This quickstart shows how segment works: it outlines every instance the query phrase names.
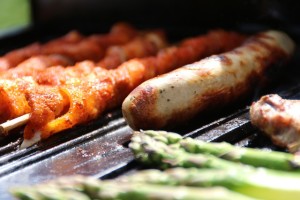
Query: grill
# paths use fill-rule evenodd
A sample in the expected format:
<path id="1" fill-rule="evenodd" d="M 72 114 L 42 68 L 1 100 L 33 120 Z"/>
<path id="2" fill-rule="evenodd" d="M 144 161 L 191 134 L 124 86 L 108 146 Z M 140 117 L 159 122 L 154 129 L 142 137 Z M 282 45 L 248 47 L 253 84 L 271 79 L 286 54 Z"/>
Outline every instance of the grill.
<path id="1" fill-rule="evenodd" d="M 35 184 L 62 176 L 79 174 L 92 176 L 103 179 L 112 178 L 132 172 L 142 168 L 140 164 L 136 162 L 128 146 L 132 131 L 127 125 L 119 108 L 105 114 L 99 118 L 83 126 L 79 126 L 56 135 L 38 144 L 22 150 L 17 149 L 21 143 L 22 129 L 16 130 L 14 134 L 7 138 L 0 138 L 0 187 L 1 199 L 12 199 L 7 190 L 13 186 Z M 286 98 L 300 99 L 300 69 L 296 66 L 300 65 L 300 52 L 297 48 L 295 55 L 289 64 L 284 67 L 279 76 L 265 88 L 258 88 L 255 94 L 244 100 L 216 112 L 205 114 L 205 119 L 200 115 L 182 126 L 169 130 L 197 139 L 207 141 L 226 141 L 236 145 L 266 149 L 286 151 L 273 145 L 269 139 L 250 124 L 248 111 L 250 103 L 264 94 L 276 93 Z M 67 23 L 66 29 L 52 29 L 58 26 L 55 19 L 44 24 L 37 23 L 33 29 L 8 37 L 1 41 L 0 54 L 35 40 L 46 41 L 59 35 L 71 27 L 85 33 L 104 32 L 105 26 L 97 29 L 95 22 L 73 24 L 65 19 L 62 23 Z M 192 25 L 185 25 L 185 29 L 182 29 L 183 19 L 176 24 L 164 24 L 165 20 L 157 25 L 166 29 L 170 38 L 174 41 L 187 36 L 198 34 L 212 27 L 206 26 L 196 28 L 192 26 L 199 22 L 193 21 Z M 245 23 L 234 25 L 234 29 L 241 31 L 252 32 L 265 28 L 263 23 Z M 119 18 L 134 22 L 142 27 L 149 25 L 151 29 L 156 19 L 147 18 L 142 21 L 136 20 L 134 14 L 128 15 L 123 13 Z M 290 25 L 279 28 L 286 30 L 298 44 L 300 33 L 296 26 Z M 114 20 L 109 17 L 109 11 L 105 11 L 105 21 L 108 23 Z M 181 4 L 175 1 L 175 9 L 179 9 Z M 162 14 L 164 7 L 158 10 L 158 15 Z M 211 23 L 220 24 L 215 18 Z M 40 9 L 38 5 L 34 5 L 34 9 Z M 221 27 L 228 28 L 225 22 Z M 228 6 L 238 3 L 234 1 Z M 272 21 L 266 21 L 272 25 Z M 271 27 L 277 27 L 276 23 Z"/>

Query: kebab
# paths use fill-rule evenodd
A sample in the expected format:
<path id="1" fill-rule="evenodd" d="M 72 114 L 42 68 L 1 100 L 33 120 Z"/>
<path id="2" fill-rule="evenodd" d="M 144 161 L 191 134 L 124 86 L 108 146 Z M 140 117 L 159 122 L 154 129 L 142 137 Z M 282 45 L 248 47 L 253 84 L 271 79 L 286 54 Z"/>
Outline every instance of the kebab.
<path id="1" fill-rule="evenodd" d="M 114 68 L 119 65 L 123 62 L 132 58 L 140 57 L 144 57 L 154 55 L 159 51 L 157 50 L 164 48 L 167 44 L 164 32 L 160 30 L 154 31 L 146 31 L 142 32 L 125 44 L 123 45 L 113 45 L 108 48 L 103 59 L 96 65 L 105 68 Z M 54 74 L 64 73 L 64 66 L 71 66 L 72 62 L 65 56 L 57 54 L 51 55 L 41 55 L 32 57 L 24 61 L 14 68 L 9 69 L 1 73 L 0 74 L 0 78 L 5 79 L 13 79 L 22 77 L 27 76 L 33 76 L 38 83 L 42 83 L 49 82 L 48 79 L 52 79 L 51 78 L 53 72 L 53 78 L 57 76 Z M 38 79 L 46 79 L 46 81 L 40 80 Z M 80 65 L 80 62 L 76 64 L 76 65 Z M 51 67 L 51 69 L 45 69 Z"/>
<path id="2" fill-rule="evenodd" d="M 32 57 L 40 54 L 41 44 L 37 42 L 34 43 L 18 49 L 16 49 L 7 53 L 1 57 L 0 58 L 0 72 L 16 66 L 25 60 Z M 80 41 L 84 38 L 83 37 L 79 32 L 75 31 L 71 31 L 65 35 L 60 38 L 58 38 L 48 42 L 50 46 L 55 45 L 70 44 L 75 43 Z"/>
<path id="3" fill-rule="evenodd" d="M 2 122 L 22 115 L 28 113 L 28 105 L 26 104 L 26 100 L 24 92 L 25 90 L 29 93 L 33 93 L 32 88 L 27 86 L 34 82 L 36 82 L 35 86 L 42 85 L 63 85 L 69 79 L 74 77 L 78 78 L 87 76 L 92 73 L 96 63 L 89 61 L 78 62 L 75 66 L 70 67 L 56 66 L 46 68 L 45 62 L 41 63 L 37 62 L 33 58 L 25 61 L 18 66 L 5 71 L 0 77 L 4 79 L 11 79 L 7 81 L 1 80 L 2 84 L 0 84 L 0 96 L 2 99 L 3 104 L 0 108 L 0 122 Z M 128 59 L 131 57 L 147 56 L 153 55 L 160 49 L 166 46 L 166 41 L 163 32 L 159 31 L 150 31 L 145 33 L 142 35 L 138 36 L 130 42 L 122 46 L 113 46 L 113 49 L 118 49 L 117 53 L 109 54 L 103 59 L 108 60 L 118 59 L 114 63 L 122 61 L 118 57 L 124 59 Z M 50 87 L 42 87 L 42 91 Z M 42 99 L 50 95 L 46 91 L 46 95 Z M 50 55 L 44 58 L 49 59 Z M 100 67 L 97 71 L 101 71 Z M 33 66 L 30 64 L 37 64 Z M 102 64 L 101 67 L 105 67 Z M 27 78 L 26 76 L 32 76 Z M 16 81 L 12 80 L 16 79 Z"/>
<path id="4" fill-rule="evenodd" d="M 0 72 L 0 79 L 14 79 L 26 76 L 31 76 L 38 73 L 42 70 L 48 67 L 53 66 L 70 66 L 75 63 L 66 56 L 56 54 L 52 54 L 50 55 L 42 55 L 34 56 L 28 59 L 27 59 L 16 66 L 16 67 L 8 69 L 4 71 Z"/>
<path id="5" fill-rule="evenodd" d="M 143 57 L 155 55 L 158 51 L 158 50 L 166 47 L 167 46 L 167 42 L 166 40 L 164 31 L 160 30 L 155 30 L 157 31 L 150 31 L 143 33 L 140 37 L 140 35 L 135 38 L 130 42 L 129 42 L 124 45 L 115 45 L 108 48 L 105 54 L 105 56 L 101 61 L 97 63 L 97 65 L 104 68 L 109 69 L 115 68 L 124 62 L 130 59 L 137 58 L 141 58 Z"/>
<path id="6" fill-rule="evenodd" d="M 137 31 L 132 27 L 128 24 L 124 23 L 118 23 L 113 26 L 108 34 L 99 35 L 93 35 L 86 37 L 75 31 L 73 31 L 62 37 L 48 42 L 44 44 L 36 43 L 31 44 L 25 47 L 11 51 L 6 54 L 0 58 L 0 72 L 15 67 L 19 64 L 25 60 L 34 56 L 41 55 L 46 55 L 57 54 L 62 55 L 68 58 L 74 62 L 90 59 L 96 61 L 102 58 L 106 48 L 112 45 L 125 44 L 130 40 L 137 35 Z"/>
<path id="7" fill-rule="evenodd" d="M 222 52 L 233 48 L 241 44 L 245 36 L 231 32 L 227 32 L 220 30 L 210 32 L 204 36 L 197 37 L 186 40 L 177 47 L 171 47 L 161 51 L 156 56 L 140 59 L 133 59 L 124 63 L 117 68 L 109 70 L 97 67 L 95 67 L 91 64 L 91 71 L 86 75 L 78 77 L 74 72 L 64 84 L 52 87 L 58 88 L 61 94 L 69 103 L 65 110 L 57 116 L 48 106 L 54 104 L 63 107 L 63 101 L 54 103 L 55 99 L 45 99 L 41 93 L 46 94 L 46 90 L 43 92 L 35 87 L 36 92 L 27 90 L 24 91 L 28 104 L 31 109 L 30 113 L 30 118 L 24 130 L 24 138 L 23 147 L 27 146 L 46 138 L 58 132 L 86 122 L 97 117 L 105 111 L 114 108 L 122 103 L 123 99 L 127 96 L 129 92 L 142 82 L 159 74 L 164 73 L 188 63 L 195 61 L 212 54 Z M 45 117 L 46 114 L 53 117 Z M 44 108 L 48 108 L 46 113 Z M 71 68 L 76 70 L 76 67 Z M 49 111 L 51 113 L 45 114 Z"/>
<path id="8" fill-rule="evenodd" d="M 265 73 L 273 64 L 283 63 L 291 57 L 294 50 L 294 43 L 285 33 L 271 30 L 257 34 L 250 38 L 241 46 L 229 52 L 218 55 L 214 55 L 166 74 L 145 82 L 131 92 L 124 101 L 122 107 L 123 114 L 128 124 L 134 129 L 158 129 L 185 122 L 202 112 L 209 109 L 215 109 L 229 104 L 250 94 L 257 84 L 266 78 Z"/>

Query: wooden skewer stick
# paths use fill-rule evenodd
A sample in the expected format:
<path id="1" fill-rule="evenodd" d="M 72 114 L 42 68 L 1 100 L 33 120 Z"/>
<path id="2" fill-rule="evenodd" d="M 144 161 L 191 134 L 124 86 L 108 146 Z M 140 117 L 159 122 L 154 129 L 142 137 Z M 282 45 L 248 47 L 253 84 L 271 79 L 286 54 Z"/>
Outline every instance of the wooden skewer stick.
<path id="1" fill-rule="evenodd" d="M 27 123 L 27 122 L 30 117 L 30 113 L 23 115 L 14 119 L 8 121 L 4 123 L 0 124 L 0 136 L 3 135 L 7 135 L 9 131 L 13 129 L 23 125 Z"/>

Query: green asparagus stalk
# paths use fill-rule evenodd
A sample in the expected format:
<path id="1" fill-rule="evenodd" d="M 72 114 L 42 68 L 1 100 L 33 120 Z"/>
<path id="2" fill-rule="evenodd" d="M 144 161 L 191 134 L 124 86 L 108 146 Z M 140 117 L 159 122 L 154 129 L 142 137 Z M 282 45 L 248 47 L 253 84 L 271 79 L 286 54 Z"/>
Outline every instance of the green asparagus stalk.
<path id="1" fill-rule="evenodd" d="M 20 199 L 33 200 L 37 200 L 41 199 L 46 200 L 58 200 L 62 199 L 83 200 L 90 200 L 90 198 L 84 191 L 84 186 L 87 181 L 90 185 L 97 184 L 98 180 L 93 178 L 81 176 L 71 176 L 69 177 L 64 177 L 51 181 L 41 184 L 33 186 L 23 186 L 17 187 L 12 189 L 11 192 L 14 196 Z"/>
<path id="2" fill-rule="evenodd" d="M 231 191 L 225 188 L 221 187 L 201 188 L 181 186 L 170 186 L 141 183 L 132 182 L 128 183 L 113 180 L 105 181 L 86 179 L 83 176 L 79 187 L 78 182 L 74 183 L 73 177 L 69 177 L 63 181 L 68 185 L 67 190 L 63 185 L 51 183 L 50 187 L 48 183 L 36 186 L 15 188 L 12 192 L 17 198 L 27 200 L 43 200 L 47 199 L 52 200 L 79 199 L 84 194 L 88 199 L 123 200 L 146 200 L 150 199 L 163 200 L 199 200 L 203 199 L 208 200 L 254 200 L 254 198 L 248 197 Z M 79 194 L 78 188 L 80 187 L 81 194 Z"/>
<path id="3" fill-rule="evenodd" d="M 205 141 L 195 140 L 191 138 L 184 138 L 178 134 L 169 132 L 161 131 L 150 131 L 143 131 L 143 134 L 150 136 L 156 140 L 160 141 L 166 144 L 177 144 L 186 151 L 192 153 L 205 153 L 209 154 L 228 160 L 242 163 L 251 165 L 257 167 L 263 167 L 280 170 L 287 171 L 300 171 L 300 157 L 289 153 L 274 151 L 266 151 L 252 148 L 238 147 L 225 142 L 219 143 L 203 142 Z"/>
<path id="4" fill-rule="evenodd" d="M 244 181 L 243 187 L 238 187 L 237 191 L 248 195 L 253 193 L 264 199 L 282 199 L 283 196 L 287 199 L 299 199 L 300 195 L 300 174 L 296 173 L 286 172 L 264 168 L 256 168 L 252 166 L 229 161 L 207 154 L 195 154 L 189 153 L 178 147 L 177 143 L 168 145 L 146 134 L 141 133 L 141 134 L 136 133 L 132 138 L 132 142 L 129 145 L 136 157 L 138 159 L 144 163 L 154 166 L 158 166 L 164 169 L 172 167 L 181 167 L 188 168 L 192 167 L 197 168 L 206 168 L 230 170 L 237 173 Z"/>
<path id="5" fill-rule="evenodd" d="M 300 157 L 289 153 L 280 152 L 276 151 L 266 151 L 258 149 L 241 147 L 234 146 L 230 144 L 225 142 L 219 143 L 210 143 L 201 141 L 193 140 L 192 138 L 188 138 L 180 141 L 180 146 L 188 152 L 195 153 L 208 153 L 222 158 L 228 160 L 242 163 L 251 165 L 257 167 L 262 167 L 279 170 L 288 171 L 295 171 L 300 172 Z"/>
<path id="6" fill-rule="evenodd" d="M 253 166 L 244 164 L 237 162 L 232 162 L 215 156 L 210 154 L 200 153 L 198 154 L 190 153 L 181 148 L 179 148 L 177 143 L 171 144 L 166 144 L 156 139 L 149 135 L 145 134 L 145 132 L 142 133 L 136 132 L 133 136 L 129 145 L 138 160 L 142 161 L 143 163 L 152 165 L 153 166 L 157 166 L 163 169 L 174 167 L 186 167 L 206 168 L 225 169 L 229 169 L 236 168 L 234 169 L 244 170 L 248 169 L 252 170 L 255 169 Z M 274 172 L 277 174 L 291 175 L 298 178 L 300 177 L 300 174 L 269 169 L 268 172 Z"/>
<path id="7" fill-rule="evenodd" d="M 128 183 L 121 185 L 118 183 L 110 183 L 105 185 L 105 190 L 100 190 L 95 197 L 99 199 L 131 200 L 185 200 L 246 200 L 255 199 L 238 193 L 233 192 L 224 188 L 219 187 L 203 188 L 188 187 L 184 186 L 178 187 L 161 185 L 145 184 L 132 183 Z"/>
<path id="8" fill-rule="evenodd" d="M 173 167 L 185 167 L 208 168 L 227 169 L 231 169 L 232 167 L 239 168 L 242 164 L 232 162 L 222 159 L 216 157 L 212 155 L 204 154 L 195 154 L 189 153 L 180 148 L 178 148 L 178 144 L 174 144 L 168 145 L 164 143 L 154 139 L 154 138 L 146 134 L 136 132 L 131 139 L 129 146 L 132 150 L 136 158 L 145 164 L 152 166 L 159 167 L 165 169 Z M 244 165 L 242 168 L 244 169 L 248 167 Z"/>
<path id="9" fill-rule="evenodd" d="M 294 179 L 282 179 L 282 177 L 270 176 L 269 172 L 264 172 L 264 169 L 249 171 L 248 169 L 247 172 L 233 169 L 226 170 L 220 169 L 201 169 L 191 168 L 187 169 L 183 168 L 174 168 L 163 171 L 157 170 L 143 170 L 128 176 L 121 177 L 120 180 L 125 183 L 130 182 L 149 183 L 154 184 L 169 185 L 176 186 L 181 185 L 197 187 L 210 187 L 221 186 L 254 198 L 268 200 L 279 200 L 286 199 L 293 200 L 299 199 L 300 191 L 300 178 L 295 182 L 291 181 Z"/>
<path id="10" fill-rule="evenodd" d="M 17 198 L 23 200 L 90 200 L 91 198 L 85 194 L 77 191 L 69 190 L 65 190 L 58 188 L 38 187 L 26 187 L 22 188 L 17 188 L 12 191 L 13 195 Z"/>

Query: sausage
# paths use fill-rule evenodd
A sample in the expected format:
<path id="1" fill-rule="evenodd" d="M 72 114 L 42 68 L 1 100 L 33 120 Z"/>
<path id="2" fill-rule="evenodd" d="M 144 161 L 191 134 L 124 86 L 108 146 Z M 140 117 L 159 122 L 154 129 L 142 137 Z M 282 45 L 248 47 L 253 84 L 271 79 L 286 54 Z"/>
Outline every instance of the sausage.
<path id="1" fill-rule="evenodd" d="M 232 102 L 250 93 L 261 80 L 265 78 L 265 73 L 270 66 L 287 61 L 292 56 L 294 49 L 294 43 L 288 35 L 282 32 L 273 30 L 269 30 L 252 36 L 240 46 L 231 51 L 221 54 L 211 56 L 168 73 L 149 80 L 143 83 L 135 89 L 127 96 L 122 105 L 122 111 L 123 115 L 130 127 L 136 130 L 141 129 L 158 129 L 173 126 L 184 122 L 192 118 L 199 113 L 209 109 L 227 105 Z"/>

